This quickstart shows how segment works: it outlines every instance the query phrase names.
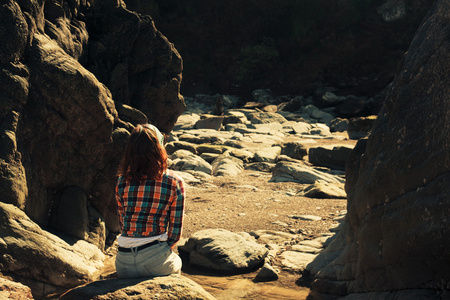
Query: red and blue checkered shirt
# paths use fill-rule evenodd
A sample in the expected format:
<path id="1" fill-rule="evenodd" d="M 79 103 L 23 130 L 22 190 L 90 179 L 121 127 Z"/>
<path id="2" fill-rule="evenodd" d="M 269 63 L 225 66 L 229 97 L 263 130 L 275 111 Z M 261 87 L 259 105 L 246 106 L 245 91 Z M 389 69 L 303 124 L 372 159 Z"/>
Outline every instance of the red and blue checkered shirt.
<path id="1" fill-rule="evenodd" d="M 131 182 L 122 176 L 119 177 L 116 188 L 116 196 L 118 207 L 119 219 L 122 230 L 122 236 L 131 237 L 150 237 L 167 233 L 169 246 L 174 245 L 181 237 L 184 208 L 185 191 L 183 180 L 168 169 L 161 179 L 151 180 L 144 178 L 140 181 L 136 182 Z"/>

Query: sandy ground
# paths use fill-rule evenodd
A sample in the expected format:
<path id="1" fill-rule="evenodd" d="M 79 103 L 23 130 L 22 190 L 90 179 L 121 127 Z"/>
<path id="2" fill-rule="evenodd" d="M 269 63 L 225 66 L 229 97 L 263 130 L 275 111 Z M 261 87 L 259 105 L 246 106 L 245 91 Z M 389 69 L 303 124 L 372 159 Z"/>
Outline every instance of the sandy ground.
<path id="1" fill-rule="evenodd" d="M 296 196 L 297 192 L 303 189 L 306 185 L 290 182 L 269 182 L 271 174 L 257 171 L 245 170 L 237 177 L 214 177 L 212 184 L 205 185 L 189 186 L 186 192 L 187 196 L 185 212 L 185 219 L 183 233 L 183 237 L 187 237 L 200 230 L 208 228 L 222 228 L 234 232 L 249 232 L 262 229 L 296 233 L 301 230 L 311 238 L 318 236 L 321 232 L 326 232 L 337 223 L 333 220 L 341 211 L 346 209 L 346 200 L 338 199 L 316 199 Z M 289 217 L 293 215 L 313 215 L 322 217 L 321 221 L 305 221 Z"/>
<path id="2" fill-rule="evenodd" d="M 333 218 L 341 211 L 346 209 L 346 200 L 338 199 L 316 199 L 296 196 L 297 192 L 303 190 L 307 185 L 291 182 L 268 182 L 273 175 L 269 173 L 249 170 L 245 170 L 235 177 L 213 177 L 211 182 L 186 187 L 186 204 L 183 237 L 187 238 L 194 232 L 208 228 L 221 228 L 236 232 L 243 231 L 248 232 L 263 229 L 285 231 L 302 229 L 309 233 L 312 238 L 327 230 L 334 224 Z M 336 136 L 341 139 L 322 139 L 305 141 L 306 148 L 321 146 L 348 145 L 354 146 L 357 141 L 345 139 L 343 134 Z M 322 217 L 322 221 L 302 221 L 288 217 L 290 215 L 314 215 Z M 279 226 L 275 221 L 286 222 L 289 226 Z M 304 162 L 308 163 L 307 155 Z M 251 147 L 255 145 L 247 145 Z"/>

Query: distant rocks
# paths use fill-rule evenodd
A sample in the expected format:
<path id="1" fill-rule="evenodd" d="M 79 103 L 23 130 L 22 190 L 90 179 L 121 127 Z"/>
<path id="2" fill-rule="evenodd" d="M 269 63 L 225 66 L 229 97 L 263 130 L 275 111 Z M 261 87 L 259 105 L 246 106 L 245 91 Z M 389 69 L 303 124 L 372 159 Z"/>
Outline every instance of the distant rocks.
<path id="1" fill-rule="evenodd" d="M 238 174 L 244 169 L 249 169 L 273 173 L 271 181 L 278 182 L 290 181 L 312 185 L 307 189 L 303 189 L 301 196 L 323 198 L 345 198 L 343 173 L 346 161 L 353 147 L 351 144 L 325 147 L 314 147 L 315 140 L 326 139 L 335 139 L 337 143 L 346 138 L 341 132 L 346 130 L 331 132 L 329 125 L 335 120 L 335 124 L 343 123 L 344 119 L 336 119 L 329 113 L 325 112 L 310 104 L 303 106 L 303 101 L 297 101 L 296 111 L 285 114 L 281 111 L 265 112 L 257 110 L 264 108 L 266 104 L 258 102 L 253 102 L 240 109 L 225 107 L 223 111 L 224 118 L 217 118 L 206 113 L 214 109 L 207 101 L 203 103 L 194 102 L 189 98 L 185 98 L 189 108 L 180 118 L 180 122 L 176 124 L 166 148 L 171 157 L 171 168 L 182 172 L 190 173 L 186 178 L 197 172 L 204 172 L 208 176 L 234 176 Z M 204 120 L 212 118 L 220 124 L 209 128 L 199 129 L 198 120 Z M 184 117 L 188 115 L 192 122 L 188 126 Z M 295 120 L 295 114 L 302 115 L 300 122 Z M 181 158 L 179 151 L 188 151 L 192 154 L 184 153 Z M 197 117 L 193 118 L 196 113 Z"/>
<path id="2" fill-rule="evenodd" d="M 313 184 L 319 180 L 326 182 L 335 184 L 344 183 L 345 181 L 344 179 L 338 176 L 327 173 L 309 166 L 303 163 L 299 163 L 288 161 L 281 161 L 276 164 L 273 170 L 273 177 L 269 180 L 275 182 L 292 181 L 297 182 L 305 184 Z"/>
<path id="3" fill-rule="evenodd" d="M 314 184 L 310 185 L 304 189 L 299 192 L 298 195 L 311 198 L 332 199 L 345 199 L 347 196 L 344 189 L 344 183 L 340 184 L 336 183 L 332 184 L 319 180 L 317 180 Z"/>
<path id="4" fill-rule="evenodd" d="M 325 167 L 336 170 L 341 170 L 345 172 L 346 162 L 349 157 L 353 147 L 345 146 L 334 146 L 330 148 L 322 147 L 311 147 L 309 150 L 309 162 L 313 164 L 313 165 Z"/>
<path id="5" fill-rule="evenodd" d="M 319 198 L 342 199 L 346 197 L 344 172 L 347 160 L 353 147 L 352 142 L 345 145 L 338 144 L 346 139 L 348 120 L 335 118 L 331 113 L 323 111 L 311 104 L 304 106 L 303 99 L 297 99 L 288 106 L 292 110 L 288 113 L 271 108 L 264 110 L 269 105 L 258 102 L 253 102 L 240 109 L 224 107 L 222 119 L 207 114 L 214 109 L 210 104 L 195 102 L 186 97 L 188 108 L 185 114 L 192 120 L 189 126 L 182 114 L 174 130 L 166 147 L 170 154 L 171 168 L 177 169 L 181 177 L 193 184 L 200 182 L 207 183 L 211 176 L 236 176 L 245 169 L 271 173 L 270 182 L 297 182 L 300 188 L 291 196 Z M 248 233 L 234 233 L 219 229 L 207 229 L 192 234 L 190 238 L 180 243 L 178 249 L 185 262 L 194 267 L 208 270 L 212 272 L 234 274 L 258 270 L 255 281 L 266 281 L 277 280 L 280 269 L 290 272 L 303 273 L 335 233 L 340 231 L 338 227 L 329 235 L 312 240 L 305 239 L 301 229 L 289 229 L 290 233 L 278 231 L 259 230 Z M 311 215 L 293 215 L 292 218 L 308 222 L 321 221 L 322 217 Z M 245 185 L 237 185 L 233 187 L 240 192 L 254 191 L 256 187 Z M 198 126 L 199 119 L 214 122 L 214 126 Z M 326 147 L 314 146 L 319 140 L 330 140 Z M 286 223 L 274 221 L 281 227 L 289 227 Z M 336 129 L 332 133 L 330 125 L 335 123 Z M 266 91 L 263 98 L 270 99 Z M 238 216 L 245 217 L 245 213 Z"/>

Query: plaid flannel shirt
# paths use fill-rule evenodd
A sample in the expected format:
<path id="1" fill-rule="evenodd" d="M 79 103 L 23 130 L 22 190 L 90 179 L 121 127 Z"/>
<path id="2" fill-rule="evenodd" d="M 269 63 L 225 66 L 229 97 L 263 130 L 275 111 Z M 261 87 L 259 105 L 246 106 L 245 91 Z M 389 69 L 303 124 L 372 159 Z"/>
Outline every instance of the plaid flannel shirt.
<path id="1" fill-rule="evenodd" d="M 185 189 L 183 180 L 168 169 L 161 179 L 155 180 L 148 180 L 144 178 L 140 181 L 135 183 L 128 180 L 123 177 L 119 177 L 116 188 L 116 198 L 118 207 L 119 219 L 122 230 L 122 236 L 133 237 L 147 237 L 159 235 L 164 233 L 168 234 L 168 244 L 172 246 L 179 241 L 181 234 L 184 210 Z"/>

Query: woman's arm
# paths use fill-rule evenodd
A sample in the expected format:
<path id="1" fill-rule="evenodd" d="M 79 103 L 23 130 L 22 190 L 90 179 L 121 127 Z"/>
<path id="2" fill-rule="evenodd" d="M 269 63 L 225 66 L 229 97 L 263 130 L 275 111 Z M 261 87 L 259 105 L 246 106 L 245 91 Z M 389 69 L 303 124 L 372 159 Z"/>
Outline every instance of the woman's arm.
<path id="1" fill-rule="evenodd" d="M 182 179 L 176 178 L 176 196 L 170 205 L 169 217 L 168 240 L 168 244 L 172 249 L 179 240 L 180 240 L 182 231 L 182 227 L 184 212 L 185 192 L 184 183 Z"/>

